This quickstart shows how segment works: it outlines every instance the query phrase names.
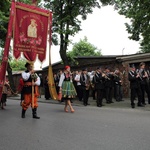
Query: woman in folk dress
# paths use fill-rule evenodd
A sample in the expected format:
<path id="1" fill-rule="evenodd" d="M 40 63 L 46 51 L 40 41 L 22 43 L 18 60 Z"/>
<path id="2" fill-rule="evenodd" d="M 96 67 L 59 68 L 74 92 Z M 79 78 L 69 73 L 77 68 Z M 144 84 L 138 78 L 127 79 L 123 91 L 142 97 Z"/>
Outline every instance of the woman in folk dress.
<path id="1" fill-rule="evenodd" d="M 69 101 L 76 97 L 77 93 L 76 95 L 76 91 L 72 81 L 72 75 L 70 70 L 70 66 L 65 66 L 64 72 L 61 74 L 58 86 L 60 87 L 60 91 L 62 94 L 62 98 L 65 102 L 65 104 L 64 111 L 67 112 L 68 112 L 68 106 L 70 107 L 70 111 L 73 113 L 74 111 L 73 106 L 72 108 L 71 101 Z"/>

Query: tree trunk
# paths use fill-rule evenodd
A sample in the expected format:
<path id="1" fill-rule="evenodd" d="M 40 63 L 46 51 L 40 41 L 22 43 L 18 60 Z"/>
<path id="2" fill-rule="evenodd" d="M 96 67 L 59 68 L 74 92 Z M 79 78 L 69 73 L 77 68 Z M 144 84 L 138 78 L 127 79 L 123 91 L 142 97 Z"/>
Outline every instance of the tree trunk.
<path id="1" fill-rule="evenodd" d="M 69 65 L 67 54 L 66 55 L 68 43 L 69 39 L 68 41 L 69 37 L 69 34 L 67 34 L 67 30 L 69 29 L 69 22 L 67 22 L 66 28 L 66 32 L 63 36 L 62 32 L 60 35 L 60 42 L 61 40 L 60 47 L 60 55 L 64 64 L 64 66 Z M 63 27 L 63 23 L 61 23 L 61 30 Z"/>

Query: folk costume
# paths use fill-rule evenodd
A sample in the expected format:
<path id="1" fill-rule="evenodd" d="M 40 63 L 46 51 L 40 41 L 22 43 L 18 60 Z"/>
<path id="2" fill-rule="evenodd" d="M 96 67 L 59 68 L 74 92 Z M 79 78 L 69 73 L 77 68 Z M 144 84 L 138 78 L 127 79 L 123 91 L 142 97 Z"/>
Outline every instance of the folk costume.
<path id="1" fill-rule="evenodd" d="M 28 69 L 26 71 L 22 73 L 22 77 L 24 81 L 24 85 L 23 89 L 24 95 L 24 100 L 22 104 L 22 118 L 25 118 L 25 113 L 28 108 L 31 104 L 32 107 L 32 94 L 34 94 L 33 99 L 34 97 L 34 108 L 32 108 L 32 110 L 33 118 L 38 119 L 41 117 L 38 117 L 36 112 L 37 110 L 38 104 L 37 102 L 39 94 L 38 91 L 38 87 L 40 84 L 40 80 L 39 76 L 35 73 L 34 72 L 32 69 L 32 68 L 31 64 L 27 63 L 26 63 L 25 67 Z M 34 93 L 31 92 L 33 92 L 32 90 L 32 86 L 34 86 Z"/>
<path id="2" fill-rule="evenodd" d="M 9 84 L 6 80 L 3 87 L 2 95 L 0 103 L 1 107 L 1 109 L 5 109 L 4 108 L 5 102 L 6 104 L 8 90 L 10 89 L 10 85 Z"/>
<path id="3" fill-rule="evenodd" d="M 74 112 L 74 110 L 71 104 L 70 100 L 76 97 L 77 93 L 76 95 L 76 91 L 72 81 L 72 76 L 70 72 L 70 66 L 66 66 L 65 69 L 64 73 L 61 74 L 58 86 L 60 87 L 60 91 L 62 94 L 62 99 L 66 100 L 65 101 L 65 106 L 64 111 L 67 112 L 68 112 L 67 107 L 69 105 L 71 112 Z"/>

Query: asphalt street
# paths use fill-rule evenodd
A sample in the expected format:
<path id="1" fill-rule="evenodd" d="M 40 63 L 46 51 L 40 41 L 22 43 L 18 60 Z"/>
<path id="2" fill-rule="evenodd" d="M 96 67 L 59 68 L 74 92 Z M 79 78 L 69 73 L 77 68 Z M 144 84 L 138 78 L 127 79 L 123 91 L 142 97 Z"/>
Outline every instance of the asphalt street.
<path id="1" fill-rule="evenodd" d="M 150 150 L 150 110 L 142 108 L 131 109 L 130 107 L 104 107 L 100 108 L 91 106 L 91 105 L 86 107 L 73 104 L 74 105 L 75 113 L 65 113 L 63 110 L 63 104 L 39 103 L 38 114 L 41 118 L 39 119 L 33 119 L 32 116 L 31 107 L 27 110 L 25 119 L 21 119 L 21 108 L 18 100 L 7 99 L 7 105 L 5 110 L 0 110 L 0 150 Z"/>

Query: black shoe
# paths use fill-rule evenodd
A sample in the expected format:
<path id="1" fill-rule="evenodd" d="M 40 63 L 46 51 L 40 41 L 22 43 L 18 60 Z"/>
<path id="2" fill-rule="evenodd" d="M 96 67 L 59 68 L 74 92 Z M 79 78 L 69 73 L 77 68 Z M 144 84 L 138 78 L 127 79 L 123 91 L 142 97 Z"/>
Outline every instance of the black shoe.
<path id="1" fill-rule="evenodd" d="M 97 107 L 102 107 L 102 105 L 97 105 Z"/>
<path id="2" fill-rule="evenodd" d="M 139 107 L 145 107 L 145 105 L 139 104 L 136 105 Z"/>
<path id="3" fill-rule="evenodd" d="M 22 109 L 22 112 L 21 117 L 24 118 L 25 118 L 25 114 L 26 110 Z"/>
<path id="4" fill-rule="evenodd" d="M 82 104 L 85 106 L 87 106 L 87 104 Z"/>
<path id="5" fill-rule="evenodd" d="M 33 115 L 33 118 L 35 119 L 39 119 L 41 118 L 36 115 Z"/>
<path id="6" fill-rule="evenodd" d="M 38 117 L 36 111 L 37 113 L 37 108 L 33 108 L 35 109 L 32 109 L 33 118 L 36 119 L 40 119 L 40 117 Z"/>
<path id="7" fill-rule="evenodd" d="M 110 103 L 114 103 L 112 100 Z"/>
<path id="8" fill-rule="evenodd" d="M 90 105 L 88 102 L 87 105 Z"/>
<path id="9" fill-rule="evenodd" d="M 135 105 L 131 105 L 131 108 L 135 108 Z"/>
<path id="10" fill-rule="evenodd" d="M 120 101 L 124 101 L 122 98 Z"/>

